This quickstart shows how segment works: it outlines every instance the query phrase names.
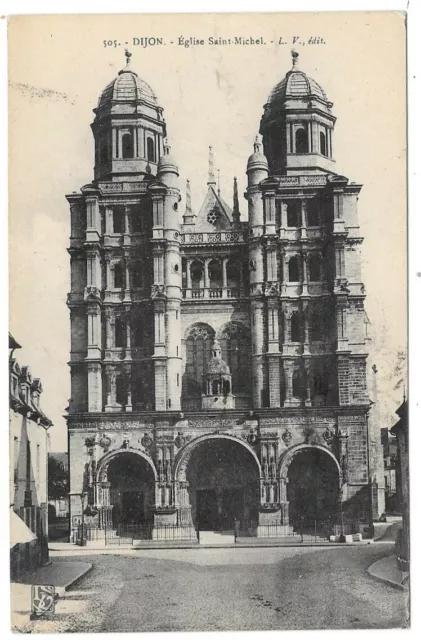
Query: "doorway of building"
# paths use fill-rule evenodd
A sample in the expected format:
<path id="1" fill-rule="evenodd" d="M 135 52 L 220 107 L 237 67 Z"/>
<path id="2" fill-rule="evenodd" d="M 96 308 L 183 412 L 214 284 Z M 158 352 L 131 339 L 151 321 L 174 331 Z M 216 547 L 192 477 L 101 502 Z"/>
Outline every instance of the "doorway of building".
<path id="1" fill-rule="evenodd" d="M 131 452 L 121 452 L 112 459 L 108 466 L 108 481 L 110 485 L 110 499 L 112 507 L 112 521 L 115 529 L 120 525 L 140 525 L 149 524 L 153 519 L 154 489 L 154 475 L 151 467 L 143 457 Z"/>
<path id="2" fill-rule="evenodd" d="M 319 449 L 313 448 L 299 450 L 294 456 L 288 470 L 287 497 L 289 501 L 289 513 L 290 523 L 297 529 L 312 529 L 317 524 L 332 522 L 336 519 L 339 499 L 339 475 L 337 466 L 331 456 Z"/>
<path id="3" fill-rule="evenodd" d="M 235 520 L 244 521 L 257 520 L 259 496 L 259 473 L 256 461 L 248 450 L 240 444 L 228 439 L 218 438 L 213 438 L 197 445 L 192 454 L 187 469 L 187 479 L 189 483 L 189 498 L 192 511 L 193 523 L 202 531 L 228 531 L 233 530 Z"/>

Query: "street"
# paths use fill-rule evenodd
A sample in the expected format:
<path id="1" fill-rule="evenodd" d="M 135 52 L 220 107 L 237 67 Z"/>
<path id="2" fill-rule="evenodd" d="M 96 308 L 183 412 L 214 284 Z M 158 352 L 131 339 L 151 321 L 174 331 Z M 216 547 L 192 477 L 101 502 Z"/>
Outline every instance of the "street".
<path id="1" fill-rule="evenodd" d="M 370 564 L 393 551 L 393 544 L 371 545 L 366 546 L 321 548 L 204 549 L 127 551 L 114 554 L 83 554 L 83 559 L 93 564 L 93 570 L 78 582 L 57 605 L 54 621 L 33 623 L 35 631 L 44 631 L 100 632 L 128 632 L 241 630 L 397 628 L 406 625 L 406 593 L 375 581 L 365 573 Z M 56 558 L 61 561 L 77 559 L 73 556 Z"/>

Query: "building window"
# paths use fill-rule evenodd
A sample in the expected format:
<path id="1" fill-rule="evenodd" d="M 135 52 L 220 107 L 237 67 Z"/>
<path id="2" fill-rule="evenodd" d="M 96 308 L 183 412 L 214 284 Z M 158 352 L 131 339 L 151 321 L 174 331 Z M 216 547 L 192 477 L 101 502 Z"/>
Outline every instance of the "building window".
<path id="1" fill-rule="evenodd" d="M 306 128 L 300 128 L 296 130 L 295 137 L 295 145 L 297 154 L 303 154 L 308 153 L 308 136 Z"/>
<path id="2" fill-rule="evenodd" d="M 133 284 L 134 288 L 141 288 L 144 286 L 144 282 L 143 273 L 144 273 L 143 264 L 141 261 L 136 261 L 133 266 Z"/>
<path id="3" fill-rule="evenodd" d="M 126 326 L 122 319 L 116 317 L 115 322 L 115 347 L 122 348 L 126 346 Z"/>
<path id="4" fill-rule="evenodd" d="M 301 218 L 300 203 L 297 202 L 287 203 L 287 226 L 290 227 L 295 228 L 299 227 L 301 222 Z"/>
<path id="5" fill-rule="evenodd" d="M 134 151 L 133 134 L 130 132 L 125 132 L 122 136 L 122 155 L 123 159 L 129 159 L 134 157 Z"/>
<path id="6" fill-rule="evenodd" d="M 295 370 L 293 373 L 292 384 L 292 391 L 293 397 L 298 398 L 302 398 L 303 394 L 303 389 L 301 372 L 299 370 Z"/>
<path id="7" fill-rule="evenodd" d="M 201 262 L 196 260 L 190 265 L 191 281 L 192 289 L 200 289 L 202 281 L 203 273 L 203 266 Z"/>
<path id="8" fill-rule="evenodd" d="M 308 227 L 314 227 L 319 226 L 320 221 L 318 204 L 316 200 L 309 200 L 307 206 L 307 223 Z"/>
<path id="9" fill-rule="evenodd" d="M 125 286 L 125 272 L 123 264 L 120 261 L 119 263 L 115 263 L 114 268 L 114 288 L 119 289 L 124 288 Z"/>
<path id="10" fill-rule="evenodd" d="M 227 280 L 227 287 L 231 289 L 239 289 L 240 285 L 241 275 L 241 265 L 237 262 L 233 260 L 229 260 L 226 266 Z"/>
<path id="11" fill-rule="evenodd" d="M 326 156 L 327 156 L 326 137 L 326 135 L 324 131 L 321 131 L 320 134 L 320 151 L 321 155 Z"/>
<path id="12" fill-rule="evenodd" d="M 214 337 L 214 330 L 208 325 L 200 323 L 192 327 L 186 340 L 186 367 L 185 384 L 183 380 L 184 393 L 188 396 L 201 396 L 202 383 L 205 365 L 212 355 L 212 349 Z"/>
<path id="13" fill-rule="evenodd" d="M 290 258 L 288 265 L 288 274 L 289 282 L 299 282 L 300 278 L 299 260 L 298 256 L 294 256 Z"/>
<path id="14" fill-rule="evenodd" d="M 229 365 L 232 379 L 232 389 L 234 393 L 248 392 L 249 388 L 250 355 L 251 349 L 249 332 L 244 326 L 238 323 L 230 323 L 222 330 L 220 341 L 222 359 Z"/>
<path id="15" fill-rule="evenodd" d="M 321 256 L 317 255 L 311 255 L 309 259 L 309 280 L 313 282 L 320 281 L 321 277 Z"/>
<path id="16" fill-rule="evenodd" d="M 119 234 L 124 233 L 124 212 L 122 208 L 120 207 L 116 207 L 113 211 L 113 233 Z"/>
<path id="17" fill-rule="evenodd" d="M 222 265 L 220 261 L 216 260 L 212 260 L 208 265 L 209 283 L 210 288 L 213 289 L 218 288 L 222 288 Z"/>
<path id="18" fill-rule="evenodd" d="M 300 320 L 298 312 L 296 312 L 292 314 L 290 322 L 291 332 L 291 342 L 300 342 L 301 340 L 301 333 Z"/>
<path id="19" fill-rule="evenodd" d="M 316 312 L 312 314 L 311 318 L 310 327 L 310 338 L 312 342 L 322 341 L 322 334 L 323 330 L 322 323 L 322 318 L 320 314 Z"/>
<path id="20" fill-rule="evenodd" d="M 147 160 L 150 162 L 154 162 L 156 161 L 155 156 L 155 147 L 153 139 L 149 136 L 147 139 Z"/>
<path id="21" fill-rule="evenodd" d="M 120 374 L 116 379 L 116 401 L 118 404 L 125 405 L 127 402 L 127 392 L 125 380 Z"/>

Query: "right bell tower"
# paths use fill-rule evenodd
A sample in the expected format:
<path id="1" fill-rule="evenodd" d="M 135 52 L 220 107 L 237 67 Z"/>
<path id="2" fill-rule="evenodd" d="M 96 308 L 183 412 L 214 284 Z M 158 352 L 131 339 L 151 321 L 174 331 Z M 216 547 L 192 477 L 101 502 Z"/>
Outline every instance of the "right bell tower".
<path id="1" fill-rule="evenodd" d="M 365 291 L 361 278 L 361 246 L 363 241 L 358 224 L 357 205 L 361 186 L 337 173 L 333 156 L 333 133 L 336 119 L 332 113 L 332 105 L 321 86 L 298 68 L 298 53 L 292 51 L 292 67 L 270 93 L 260 122 L 263 150 L 258 138 L 247 164 L 248 187 L 245 195 L 249 206 L 250 309 L 252 332 L 253 407 L 257 409 L 278 409 L 291 420 L 308 420 L 311 425 L 321 425 L 328 414 L 336 418 L 336 454 L 342 466 L 343 500 L 361 498 L 367 504 L 368 469 L 366 427 L 370 403 L 367 391 L 366 369 L 368 320 L 364 309 Z"/>

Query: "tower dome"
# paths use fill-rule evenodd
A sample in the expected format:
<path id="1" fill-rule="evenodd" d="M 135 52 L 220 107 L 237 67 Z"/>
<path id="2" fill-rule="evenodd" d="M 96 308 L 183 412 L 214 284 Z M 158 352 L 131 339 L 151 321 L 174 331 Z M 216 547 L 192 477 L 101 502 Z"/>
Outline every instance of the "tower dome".
<path id="1" fill-rule="evenodd" d="M 119 71 L 118 76 L 109 83 L 102 92 L 99 98 L 97 109 L 103 108 L 109 105 L 113 102 L 124 102 L 143 101 L 148 102 L 155 106 L 158 105 L 157 97 L 148 83 L 142 79 L 127 65 L 125 68 Z"/>
<path id="2" fill-rule="evenodd" d="M 264 152 L 268 160 L 270 173 L 276 174 L 299 170 L 323 172 L 333 171 L 332 146 L 332 134 L 336 118 L 331 113 L 332 104 L 320 84 L 298 68 L 298 52 L 292 51 L 292 67 L 285 76 L 272 90 L 264 107 L 264 113 L 261 120 L 260 131 L 263 137 Z"/>
<path id="3" fill-rule="evenodd" d="M 221 352 L 221 348 L 219 342 L 215 339 L 212 349 L 212 355 L 206 364 L 205 369 L 205 374 L 221 374 L 230 375 L 230 369 L 227 363 L 222 359 Z"/>

